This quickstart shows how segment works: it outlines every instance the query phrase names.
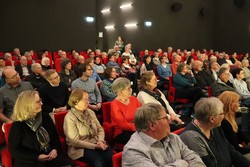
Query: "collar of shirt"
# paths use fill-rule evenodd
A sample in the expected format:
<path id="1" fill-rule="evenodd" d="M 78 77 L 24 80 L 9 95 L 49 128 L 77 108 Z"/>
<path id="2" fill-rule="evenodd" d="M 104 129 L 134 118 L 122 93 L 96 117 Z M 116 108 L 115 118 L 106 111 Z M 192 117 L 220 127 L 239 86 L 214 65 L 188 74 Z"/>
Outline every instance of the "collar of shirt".
<path id="1" fill-rule="evenodd" d="M 166 137 L 164 138 L 160 141 L 155 139 L 148 135 L 143 132 L 140 132 L 138 133 L 140 137 L 144 140 L 145 144 L 149 146 L 150 147 L 167 147 L 170 140 L 169 137 Z"/>

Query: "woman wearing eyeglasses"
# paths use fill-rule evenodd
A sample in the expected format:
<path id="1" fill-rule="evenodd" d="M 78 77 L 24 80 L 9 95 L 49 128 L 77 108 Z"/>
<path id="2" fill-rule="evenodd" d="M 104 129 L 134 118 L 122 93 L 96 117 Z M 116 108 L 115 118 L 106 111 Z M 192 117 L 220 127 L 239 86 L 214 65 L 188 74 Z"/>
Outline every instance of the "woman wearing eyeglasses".
<path id="1" fill-rule="evenodd" d="M 112 87 L 113 92 L 117 95 L 115 99 L 112 101 L 111 106 L 111 117 L 112 125 L 114 128 L 114 139 L 117 143 L 126 144 L 130 138 L 132 134 L 136 131 L 134 123 L 134 119 L 135 113 L 137 108 L 141 106 L 140 102 L 138 101 L 136 97 L 132 96 L 131 97 L 132 91 L 131 84 L 129 80 L 126 78 L 119 77 L 121 78 L 118 78 L 113 82 Z"/>
<path id="2" fill-rule="evenodd" d="M 221 124 L 221 126 L 227 139 L 235 148 L 235 149 L 243 154 L 245 154 L 250 153 L 250 141 L 248 138 L 244 138 L 244 137 L 240 131 L 236 122 L 235 115 L 239 108 L 239 103 L 240 97 L 237 93 L 229 91 L 224 91 L 218 98 L 221 100 L 224 105 L 223 109 L 225 114 L 224 118 Z M 242 141 L 247 144 L 244 147 L 241 143 L 241 142 Z M 241 141 L 240 140 L 238 139 L 241 139 Z"/>
<path id="3" fill-rule="evenodd" d="M 42 167 L 69 166 L 74 166 L 65 153 L 64 155 L 61 151 L 59 137 L 54 124 L 50 117 L 46 112 L 42 112 L 42 103 L 39 96 L 38 92 L 33 90 L 29 90 L 21 93 L 18 97 L 15 104 L 13 113 L 12 117 L 13 121 L 9 136 L 9 148 L 12 156 L 14 160 L 14 167 Z"/>
<path id="4" fill-rule="evenodd" d="M 94 112 L 90 109 L 88 109 L 89 103 L 89 96 L 86 90 L 80 89 L 76 89 L 72 91 L 72 92 L 69 98 L 69 104 L 71 109 L 65 117 L 63 126 L 66 139 L 68 146 L 68 156 L 74 160 L 78 160 L 86 162 L 89 166 L 98 167 L 112 167 L 112 151 L 104 139 L 105 136 L 104 131 L 97 118 Z"/>

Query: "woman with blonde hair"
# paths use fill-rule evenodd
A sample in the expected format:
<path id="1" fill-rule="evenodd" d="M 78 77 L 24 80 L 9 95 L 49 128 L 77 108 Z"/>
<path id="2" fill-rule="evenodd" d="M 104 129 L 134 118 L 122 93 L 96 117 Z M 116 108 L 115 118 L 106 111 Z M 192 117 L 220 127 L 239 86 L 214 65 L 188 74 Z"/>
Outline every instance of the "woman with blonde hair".
<path id="1" fill-rule="evenodd" d="M 54 124 L 50 117 L 46 112 L 42 112 L 42 102 L 37 91 L 31 90 L 23 91 L 18 97 L 15 104 L 12 119 L 14 121 L 11 128 L 9 136 L 9 146 L 11 154 L 14 160 L 14 167 L 32 167 L 37 166 L 41 167 L 68 166 L 74 166 L 74 164 L 70 161 L 66 155 L 61 152 L 59 137 Z"/>
<path id="2" fill-rule="evenodd" d="M 242 141 L 243 141 L 248 145 L 244 146 L 243 146 L 239 143 L 241 143 L 238 138 L 241 137 L 242 137 L 239 130 L 238 131 L 238 126 L 236 122 L 235 115 L 239 108 L 239 103 L 240 97 L 237 93 L 230 91 L 224 91 L 218 98 L 224 105 L 223 109 L 224 111 L 224 118 L 221 124 L 221 126 L 224 132 L 225 136 L 230 143 L 235 147 L 235 149 L 243 154 L 245 154 L 250 153 L 250 141 L 247 139 L 242 138 Z"/>

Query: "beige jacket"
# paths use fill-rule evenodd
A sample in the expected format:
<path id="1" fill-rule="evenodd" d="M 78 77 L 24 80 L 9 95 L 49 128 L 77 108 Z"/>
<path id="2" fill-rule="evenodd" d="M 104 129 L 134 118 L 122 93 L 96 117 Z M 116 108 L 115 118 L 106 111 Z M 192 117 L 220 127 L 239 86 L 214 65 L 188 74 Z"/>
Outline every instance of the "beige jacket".
<path id="1" fill-rule="evenodd" d="M 104 131 L 102 127 L 97 119 L 95 114 L 92 110 L 88 109 L 81 113 L 73 108 L 72 108 L 70 112 L 69 111 L 65 117 L 63 127 L 68 147 L 68 156 L 74 160 L 84 156 L 84 149 L 95 149 L 97 141 L 104 141 Z"/>

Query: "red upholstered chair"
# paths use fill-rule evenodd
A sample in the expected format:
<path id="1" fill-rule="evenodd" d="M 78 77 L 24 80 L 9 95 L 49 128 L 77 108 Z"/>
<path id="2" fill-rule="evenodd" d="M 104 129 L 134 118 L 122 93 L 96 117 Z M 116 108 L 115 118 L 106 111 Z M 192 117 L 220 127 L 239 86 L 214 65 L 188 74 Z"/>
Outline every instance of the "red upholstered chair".
<path id="1" fill-rule="evenodd" d="M 184 132 L 185 127 L 184 127 L 182 128 L 181 128 L 177 130 L 172 132 L 173 133 L 179 135 L 183 130 Z"/>
<path id="2" fill-rule="evenodd" d="M 212 96 L 212 91 L 211 86 L 208 86 L 207 90 L 208 94 L 208 97 L 212 97 L 213 95 Z"/>
<path id="3" fill-rule="evenodd" d="M 5 134 L 4 134 L 6 142 L 6 148 L 1 152 L 2 162 L 2 166 L 5 167 L 12 167 L 12 157 L 9 150 L 8 140 L 9 134 L 12 124 L 13 123 L 6 123 L 8 124 L 4 124 L 4 128 Z"/>
<path id="4" fill-rule="evenodd" d="M 65 136 L 63 128 L 64 119 L 66 115 L 69 112 L 62 112 L 54 114 L 55 124 L 57 130 L 60 136 L 60 140 L 62 147 L 63 150 L 66 151 L 67 151 L 67 147 L 66 143 Z M 80 167 L 89 167 L 85 162 L 74 160 L 74 163 Z"/>
<path id="5" fill-rule="evenodd" d="M 56 58 L 55 64 L 55 68 L 56 72 L 60 72 L 61 71 L 61 67 L 60 64 L 62 60 L 63 59 L 58 58 L 57 60 Z"/>
<path id="6" fill-rule="evenodd" d="M 105 140 L 111 145 L 113 145 L 113 147 L 118 149 L 119 150 L 123 150 L 124 145 L 119 143 L 114 143 L 113 140 L 113 127 L 111 123 L 111 102 L 105 102 L 103 103 L 102 104 L 103 123 L 103 127 L 105 132 Z"/>
<path id="7" fill-rule="evenodd" d="M 114 167 L 121 167 L 122 165 L 122 152 L 118 152 L 120 153 L 117 153 L 112 156 L 113 166 Z"/>
<path id="8" fill-rule="evenodd" d="M 111 103 L 112 102 L 103 102 L 102 105 L 102 110 L 103 118 L 103 122 L 107 122 L 111 123 L 111 118 L 110 114 L 111 110 L 111 105 L 110 107 Z"/>

